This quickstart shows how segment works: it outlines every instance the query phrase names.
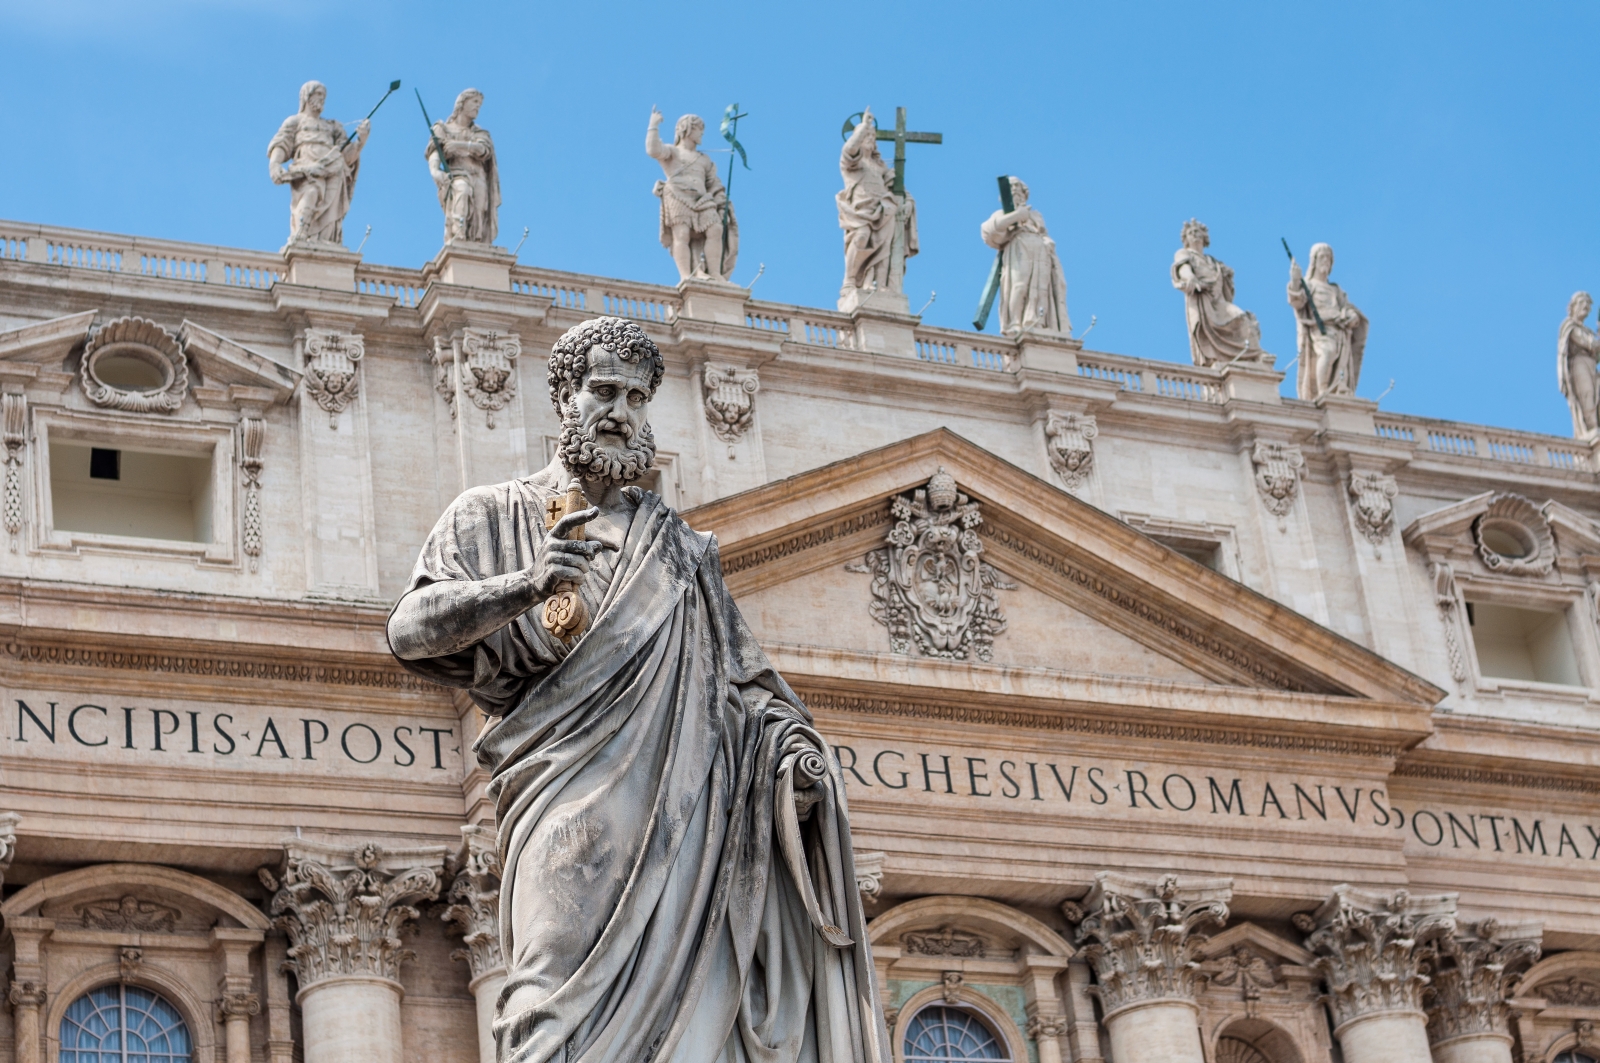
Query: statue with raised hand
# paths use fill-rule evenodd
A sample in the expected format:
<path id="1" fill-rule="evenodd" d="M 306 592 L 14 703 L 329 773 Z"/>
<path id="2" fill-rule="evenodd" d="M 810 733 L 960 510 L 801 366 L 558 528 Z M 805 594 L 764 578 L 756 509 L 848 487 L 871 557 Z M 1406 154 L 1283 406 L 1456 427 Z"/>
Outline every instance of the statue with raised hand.
<path id="1" fill-rule="evenodd" d="M 1340 286 L 1329 279 L 1335 258 L 1330 244 L 1317 242 L 1310 250 L 1310 268 L 1304 275 L 1292 256 L 1286 298 L 1296 314 L 1299 363 L 1296 397 L 1313 401 L 1329 395 L 1340 396 L 1353 395 L 1357 386 L 1368 330 L 1368 320 L 1354 305 Z"/>
<path id="2" fill-rule="evenodd" d="M 465 491 L 439 519 L 388 622 L 389 645 L 411 672 L 465 691 L 490 719 L 474 745 L 496 807 L 503 869 L 500 905 L 508 971 L 493 1026 L 500 1063 L 631 1063 L 638 1060 L 888 1063 L 891 1058 L 855 874 L 842 774 L 804 705 L 768 661 L 727 591 L 714 537 L 693 530 L 657 496 L 636 486 L 656 453 L 647 411 L 666 370 L 659 348 L 635 322 L 601 316 L 570 328 L 553 346 L 546 379 L 562 426 L 555 460 L 530 477 Z"/>
<path id="3" fill-rule="evenodd" d="M 658 134 L 663 114 L 653 106 L 648 125 L 645 145 L 647 153 L 661 165 L 666 178 L 655 183 L 654 194 L 660 198 L 660 241 L 670 251 L 682 280 L 693 278 L 731 281 L 738 252 L 738 225 L 714 162 L 698 148 L 705 132 L 704 120 L 694 114 L 683 115 L 676 123 L 673 144 L 664 143 Z"/>
<path id="4" fill-rule="evenodd" d="M 496 238 L 501 193 L 495 149 L 489 132 L 475 123 L 485 97 L 478 89 L 468 88 L 459 94 L 451 114 L 444 120 L 433 124 L 425 154 L 445 217 L 444 241 L 492 244 Z"/>
<path id="5" fill-rule="evenodd" d="M 269 144 L 269 172 L 272 182 L 291 186 L 291 212 L 290 243 L 342 246 L 342 224 L 349 210 L 359 167 L 359 156 L 368 139 L 370 123 L 364 118 L 348 136 L 341 122 L 321 117 L 327 93 L 323 83 L 313 80 L 300 87 L 298 112 L 285 120 Z"/>

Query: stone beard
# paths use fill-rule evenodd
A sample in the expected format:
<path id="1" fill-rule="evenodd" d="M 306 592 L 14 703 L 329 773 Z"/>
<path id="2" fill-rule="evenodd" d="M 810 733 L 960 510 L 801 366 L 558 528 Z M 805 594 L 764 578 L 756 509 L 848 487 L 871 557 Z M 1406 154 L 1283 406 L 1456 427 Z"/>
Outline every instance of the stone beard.
<path id="1" fill-rule="evenodd" d="M 691 529 L 655 495 L 626 484 L 648 468 L 653 451 L 646 414 L 665 367 L 658 350 L 636 323 L 601 317 L 572 328 L 552 349 L 547 382 L 564 424 L 558 459 L 532 477 L 464 492 L 440 518 L 389 621 L 390 644 L 408 670 L 467 692 L 490 719 L 474 746 L 496 805 L 501 866 L 500 922 L 507 977 L 493 1025 L 501 1063 L 724 1063 L 889 1063 L 891 1056 L 858 892 L 841 769 L 801 702 L 767 660 L 724 585 L 715 539 Z M 541 625 L 539 607 L 554 585 L 580 596 L 589 626 L 564 638 Z M 590 508 L 573 511 L 575 484 Z"/>

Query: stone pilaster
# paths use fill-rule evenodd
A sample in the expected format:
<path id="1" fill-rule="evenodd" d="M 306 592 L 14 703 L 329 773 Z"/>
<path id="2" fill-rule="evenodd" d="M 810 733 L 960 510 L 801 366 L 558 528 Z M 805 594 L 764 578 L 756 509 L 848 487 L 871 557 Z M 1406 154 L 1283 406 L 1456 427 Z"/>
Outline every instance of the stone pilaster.
<path id="1" fill-rule="evenodd" d="M 1314 963 L 1325 979 L 1334 1026 L 1346 1063 L 1431 1063 L 1421 996 L 1429 980 L 1423 968 L 1432 943 L 1454 932 L 1455 894 L 1413 896 L 1403 889 L 1390 893 L 1340 885 L 1314 914 L 1296 915 L 1295 926 L 1307 934 L 1306 947 L 1316 955 Z"/>
<path id="2" fill-rule="evenodd" d="M 1195 997 L 1200 966 L 1195 952 L 1204 938 L 1199 929 L 1225 923 L 1232 890 L 1231 879 L 1184 879 L 1170 874 L 1154 881 L 1103 871 L 1083 904 L 1077 940 L 1095 972 L 1113 1059 L 1159 1059 L 1180 1063 L 1202 1063 L 1204 1056 L 1198 1033 Z"/>
<path id="3" fill-rule="evenodd" d="M 303 1021 L 305 1063 L 400 1063 L 404 1058 L 401 1039 L 399 967 L 411 954 L 402 944 L 400 932 L 420 915 L 412 902 L 439 897 L 444 846 L 386 850 L 371 842 L 350 849 L 295 840 L 286 847 L 286 862 L 281 882 L 263 872 L 263 882 L 275 890 L 269 910 L 289 939 L 288 965 L 298 978 Z"/>
<path id="4" fill-rule="evenodd" d="M 471 975 L 469 985 L 477 1004 L 479 1054 L 481 1063 L 495 1063 L 495 1044 L 492 1026 L 498 997 L 505 980 L 506 972 L 499 920 L 499 895 L 502 870 L 497 850 L 497 834 L 494 827 L 469 824 L 461 828 L 464 842 L 460 868 L 448 892 L 450 904 L 441 917 L 462 931 L 465 948 L 452 953 L 452 958 L 467 960 Z"/>
<path id="5" fill-rule="evenodd" d="M 21 1063 L 43 1063 L 45 1046 L 43 1016 L 50 995 L 47 989 L 41 946 L 54 930 L 54 921 L 37 917 L 13 916 L 6 920 L 6 929 L 12 940 L 12 967 L 6 999 L 13 1011 L 14 1058 Z"/>
<path id="6" fill-rule="evenodd" d="M 5 875 L 15 857 L 16 829 L 21 819 L 20 814 L 13 812 L 0 812 L 0 885 L 3 885 Z"/>
<path id="7" fill-rule="evenodd" d="M 1428 1035 L 1436 1063 L 1511 1063 L 1512 1038 L 1509 1029 L 1509 1008 L 1506 1002 L 1518 978 L 1541 954 L 1542 925 L 1535 923 L 1504 925 L 1490 918 L 1458 929 L 1453 935 L 1439 938 L 1430 952 L 1431 980 L 1422 997 L 1427 1008 Z"/>

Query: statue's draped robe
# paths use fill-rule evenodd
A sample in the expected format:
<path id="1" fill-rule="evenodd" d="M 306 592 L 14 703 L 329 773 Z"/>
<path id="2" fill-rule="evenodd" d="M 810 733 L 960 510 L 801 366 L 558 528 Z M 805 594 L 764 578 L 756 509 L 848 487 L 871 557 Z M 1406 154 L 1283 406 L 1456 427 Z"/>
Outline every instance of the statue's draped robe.
<path id="1" fill-rule="evenodd" d="M 1298 355 L 1297 394 L 1300 399 L 1314 400 L 1326 395 L 1353 395 L 1356 389 L 1368 330 L 1368 321 L 1336 283 L 1306 275 L 1304 279 L 1326 330 L 1319 330 L 1311 309 L 1298 283 L 1289 284 L 1289 300 L 1296 314 Z"/>
<path id="2" fill-rule="evenodd" d="M 444 152 L 450 172 L 437 186 L 438 199 L 446 217 L 445 239 L 492 244 L 497 236 L 498 209 L 501 204 L 501 192 L 496 158 L 491 137 L 487 130 L 475 124 L 465 126 L 440 120 L 432 128 L 438 144 L 445 145 L 451 140 L 473 142 L 487 149 L 482 156 Z M 425 159 L 439 154 L 431 136 L 425 150 Z"/>
<path id="3" fill-rule="evenodd" d="M 1234 305 L 1234 272 L 1215 257 L 1183 247 L 1176 253 L 1171 272 L 1173 285 L 1184 292 L 1191 351 L 1196 364 L 1206 366 L 1223 364 L 1234 360 L 1260 358 L 1260 326 L 1253 314 Z"/>
<path id="4" fill-rule="evenodd" d="M 495 1027 L 501 1063 L 642 1063 L 651 1059 L 692 1063 L 888 1063 L 889 1055 L 854 875 L 842 777 L 801 703 L 764 657 L 723 584 L 715 541 L 692 530 L 654 495 L 643 491 L 620 551 L 602 549 L 579 591 L 595 620 L 570 652 L 541 628 L 535 609 L 466 651 L 406 664 L 435 681 L 465 688 L 492 719 L 475 746 L 497 807 L 504 874 L 499 903 L 508 974 Z M 426 541 L 409 589 L 449 580 L 477 580 L 527 567 L 542 531 L 542 505 L 557 494 L 558 477 L 548 470 L 527 479 L 467 491 L 450 507 Z M 819 803 L 797 824 L 793 791 L 815 777 Z M 818 926 L 854 943 L 836 948 Z"/>
<path id="5" fill-rule="evenodd" d="M 1066 306 L 1066 284 L 1053 239 L 1049 237 L 1041 214 L 1026 205 L 1027 219 L 1014 227 L 1003 227 L 1000 221 L 1006 213 L 998 210 L 981 226 L 981 237 L 987 245 L 1001 252 L 1000 328 L 1005 335 L 1016 335 L 1026 328 L 1071 335 L 1071 327 Z"/>
<path id="6" fill-rule="evenodd" d="M 291 163 L 291 240 L 312 240 L 338 244 L 342 241 L 342 223 L 349 210 L 359 167 L 359 156 L 352 163 L 342 154 L 347 136 L 341 122 L 301 113 L 288 117 L 269 143 L 268 153 L 281 152 Z"/>
<path id="7" fill-rule="evenodd" d="M 884 161 L 874 145 L 852 136 L 842 148 L 840 165 L 845 187 L 835 195 L 840 225 L 844 232 L 846 271 L 844 283 L 847 288 L 867 288 L 874 271 L 889 260 L 901 207 L 893 191 L 893 170 Z M 906 258 L 917 254 L 917 234 L 913 202 L 908 194 L 905 199 Z"/>
<path id="8" fill-rule="evenodd" d="M 1560 329 L 1558 340 L 1558 384 L 1569 405 L 1573 420 L 1575 437 L 1600 427 L 1600 381 L 1597 377 L 1597 360 L 1600 356 L 1600 337 L 1580 320 L 1569 314 Z"/>

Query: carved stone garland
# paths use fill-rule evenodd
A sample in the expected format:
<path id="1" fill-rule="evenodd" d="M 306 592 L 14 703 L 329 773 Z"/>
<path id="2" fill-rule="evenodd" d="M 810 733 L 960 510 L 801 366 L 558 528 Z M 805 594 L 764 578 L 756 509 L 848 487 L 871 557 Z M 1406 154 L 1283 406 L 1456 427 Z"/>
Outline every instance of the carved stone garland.
<path id="1" fill-rule="evenodd" d="M 872 574 L 870 614 L 889 630 L 892 652 L 910 655 L 913 643 L 923 656 L 960 660 L 991 660 L 994 638 L 1005 631 L 1007 622 L 998 605 L 996 591 L 1015 587 L 981 557 L 983 548 L 976 530 L 982 521 L 978 504 L 959 492 L 954 478 L 941 466 L 925 487 L 892 499 L 891 510 L 896 522 L 886 538 L 886 547 L 869 552 L 862 562 L 847 565 L 847 570 Z"/>
<path id="2" fill-rule="evenodd" d="M 1563 980 L 1548 982 L 1536 987 L 1530 995 L 1542 998 L 1552 1005 L 1578 1007 L 1600 1007 L 1600 985 L 1574 977 L 1569 977 Z"/>
<path id="3" fill-rule="evenodd" d="M 1388 895 L 1341 885 L 1314 916 L 1304 913 L 1294 916 L 1295 927 L 1308 934 L 1305 946 L 1317 956 L 1313 964 L 1324 975 L 1336 1031 L 1350 1021 L 1377 1012 L 1407 1010 L 1422 1012 L 1422 993 L 1429 980 L 1424 970 L 1429 944 L 1454 932 L 1453 897 L 1413 897 L 1404 889 Z"/>
<path id="4" fill-rule="evenodd" d="M 1275 442 L 1257 441 L 1252 451 L 1252 457 L 1258 489 L 1268 510 L 1280 518 L 1285 517 L 1293 507 L 1298 491 L 1300 473 L 1306 463 L 1299 446 Z"/>
<path id="5" fill-rule="evenodd" d="M 265 434 L 263 421 L 258 417 L 245 416 L 240 422 L 239 460 L 243 482 L 242 549 L 247 557 L 250 571 L 257 572 L 262 548 L 262 521 L 260 495 L 261 491 L 260 476 L 263 465 L 261 454 Z"/>
<path id="6" fill-rule="evenodd" d="M 1095 416 L 1068 412 L 1063 414 L 1051 412 L 1048 417 L 1045 429 L 1048 455 L 1051 466 L 1069 490 L 1077 490 L 1091 473 L 1094 458 L 1093 441 L 1099 433 Z"/>
<path id="7" fill-rule="evenodd" d="M 1428 1031 L 1430 1042 L 1437 1044 L 1458 1037 L 1487 1033 L 1508 1034 L 1509 1007 L 1506 1003 L 1521 973 L 1537 960 L 1541 952 L 1540 931 L 1537 926 L 1501 927 L 1494 919 L 1486 919 L 1453 935 L 1438 939 L 1431 956 L 1432 979 L 1423 996 L 1428 1005 Z"/>
<path id="8" fill-rule="evenodd" d="M 729 365 L 707 364 L 704 369 L 703 390 L 705 414 L 708 422 L 719 439 L 730 445 L 738 442 L 750 427 L 754 412 L 753 398 L 759 389 L 758 371 Z"/>
<path id="9" fill-rule="evenodd" d="M 1201 891 L 1198 896 L 1183 888 L 1176 876 L 1165 876 L 1154 885 L 1153 896 L 1146 896 L 1103 874 L 1090 899 L 1099 903 L 1084 914 L 1076 938 L 1096 975 L 1104 1011 L 1107 1015 L 1128 1004 L 1161 999 L 1193 1000 L 1202 966 L 1195 956 L 1206 935 L 1196 933 L 1203 926 L 1224 924 L 1228 917 L 1228 904 Z"/>
<path id="10" fill-rule="evenodd" d="M 456 387 L 459 379 L 460 389 L 477 408 L 485 411 L 487 428 L 495 428 L 495 413 L 505 408 L 516 396 L 515 363 L 522 353 L 519 334 L 464 327 L 447 345 L 435 338 L 436 389 L 444 396 L 454 419 L 459 413 L 456 408 Z"/>
<path id="11" fill-rule="evenodd" d="M 465 948 L 451 952 L 451 959 L 468 961 L 472 979 L 505 968 L 499 923 L 499 895 L 502 872 L 496 846 L 496 834 L 492 827 L 475 826 L 463 829 L 466 842 L 465 859 L 448 892 L 449 905 L 441 915 L 445 922 L 454 924 L 462 931 Z"/>
<path id="12" fill-rule="evenodd" d="M 113 321 L 96 330 L 85 347 L 80 364 L 80 383 L 86 399 L 96 406 L 135 413 L 171 413 L 180 408 L 188 391 L 189 375 L 186 356 L 177 338 L 156 323 L 137 317 L 124 317 Z M 102 367 L 119 358 L 141 362 L 162 376 L 162 384 L 152 388 L 136 388 L 110 382 L 101 377 Z"/>
<path id="13" fill-rule="evenodd" d="M 983 940 L 977 936 L 960 932 L 951 926 L 946 926 L 935 932 L 918 932 L 904 934 L 901 940 L 906 954 L 964 958 L 981 958 L 986 954 Z"/>
<path id="14" fill-rule="evenodd" d="M 338 416 L 358 396 L 358 365 L 364 355 L 364 338 L 360 335 L 326 329 L 306 328 L 303 339 L 306 389 L 320 408 L 328 412 L 330 429 L 337 430 Z"/>
<path id="15" fill-rule="evenodd" d="M 7 392 L 0 399 L 0 418 L 3 422 L 3 440 L 5 448 L 5 471 L 3 505 L 3 522 L 8 535 L 11 552 L 16 552 L 24 518 L 21 475 L 23 455 L 26 445 L 26 399 L 24 394 Z"/>
<path id="16" fill-rule="evenodd" d="M 1436 603 L 1443 626 L 1452 679 L 1459 685 L 1465 683 L 1467 676 L 1466 664 L 1461 645 L 1458 616 L 1459 601 L 1452 567 L 1449 563 L 1436 562 L 1430 564 L 1430 575 L 1434 581 Z"/>
<path id="17" fill-rule="evenodd" d="M 265 886 L 274 891 L 269 910 L 277 926 L 289 935 L 288 963 L 303 988 L 337 975 L 371 975 L 398 981 L 400 965 L 413 954 L 402 946 L 400 935 L 403 926 L 420 915 L 409 902 L 438 898 L 441 875 L 432 867 L 414 867 L 392 872 L 383 870 L 383 849 L 369 843 L 351 852 L 353 867 L 340 873 L 305 854 L 290 853 L 281 885 L 265 868 L 258 872 Z"/>
<path id="18" fill-rule="evenodd" d="M 1348 492 L 1352 505 L 1352 514 L 1358 530 L 1375 546 L 1381 546 L 1391 533 L 1394 519 L 1393 502 L 1398 493 L 1398 486 L 1394 477 L 1371 471 L 1352 472 L 1348 488 Z"/>

